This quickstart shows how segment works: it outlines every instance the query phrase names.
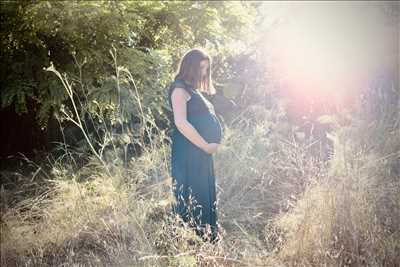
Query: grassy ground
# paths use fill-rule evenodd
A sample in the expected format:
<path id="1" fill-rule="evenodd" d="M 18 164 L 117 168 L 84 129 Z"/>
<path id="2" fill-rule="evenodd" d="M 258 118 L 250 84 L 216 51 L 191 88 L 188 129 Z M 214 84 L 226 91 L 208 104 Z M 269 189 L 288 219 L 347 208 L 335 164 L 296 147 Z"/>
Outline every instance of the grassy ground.
<path id="1" fill-rule="evenodd" d="M 400 260 L 400 181 L 396 171 L 399 152 L 398 128 L 391 131 L 379 125 L 366 133 L 362 124 L 338 130 L 334 139 L 334 152 L 328 163 L 318 160 L 312 143 L 292 137 L 286 124 L 259 123 L 249 128 L 243 122 L 226 129 L 223 144 L 215 156 L 218 202 L 218 211 L 222 240 L 216 244 L 205 243 L 176 218 L 171 215 L 170 206 L 172 202 L 171 181 L 169 174 L 169 145 L 156 140 L 151 149 L 129 162 L 127 169 L 111 154 L 105 165 L 95 157 L 88 159 L 84 167 L 76 169 L 64 162 L 52 161 L 48 169 L 43 168 L 15 179 L 15 173 L 2 173 L 9 183 L 2 186 L 1 249 L 1 266 L 396 266 Z M 380 140 L 381 133 L 386 135 L 383 145 L 368 148 L 362 145 L 363 138 L 367 141 Z M 19 185 L 12 188 L 11 181 Z"/>

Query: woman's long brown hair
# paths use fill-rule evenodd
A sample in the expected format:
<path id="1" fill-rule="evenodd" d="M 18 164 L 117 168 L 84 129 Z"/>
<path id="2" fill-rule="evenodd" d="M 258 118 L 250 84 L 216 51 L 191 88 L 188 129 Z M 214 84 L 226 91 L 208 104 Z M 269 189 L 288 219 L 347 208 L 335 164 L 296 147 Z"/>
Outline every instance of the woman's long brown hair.
<path id="1" fill-rule="evenodd" d="M 178 71 L 174 79 L 181 79 L 190 84 L 196 89 L 198 88 L 202 91 L 208 94 L 213 95 L 217 93 L 212 83 L 211 74 L 211 59 L 205 51 L 200 48 L 193 48 L 185 53 L 185 54 L 181 59 L 178 66 Z M 201 60 L 208 60 L 209 66 L 206 75 L 202 78 L 200 64 Z"/>

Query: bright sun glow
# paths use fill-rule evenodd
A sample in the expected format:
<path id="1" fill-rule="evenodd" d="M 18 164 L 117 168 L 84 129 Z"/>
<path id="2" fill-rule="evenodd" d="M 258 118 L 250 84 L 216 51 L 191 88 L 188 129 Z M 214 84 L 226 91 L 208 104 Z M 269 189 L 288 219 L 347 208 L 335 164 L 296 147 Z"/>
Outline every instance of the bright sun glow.
<path id="1" fill-rule="evenodd" d="M 284 20 L 269 31 L 265 31 L 263 40 L 265 47 L 261 48 L 273 65 L 273 73 L 283 80 L 286 86 L 297 93 L 313 95 L 326 98 L 333 94 L 354 91 L 362 86 L 372 74 L 392 66 L 398 63 L 398 26 L 388 24 L 387 14 L 375 2 L 337 2 L 264 2 L 265 16 L 280 18 Z"/>

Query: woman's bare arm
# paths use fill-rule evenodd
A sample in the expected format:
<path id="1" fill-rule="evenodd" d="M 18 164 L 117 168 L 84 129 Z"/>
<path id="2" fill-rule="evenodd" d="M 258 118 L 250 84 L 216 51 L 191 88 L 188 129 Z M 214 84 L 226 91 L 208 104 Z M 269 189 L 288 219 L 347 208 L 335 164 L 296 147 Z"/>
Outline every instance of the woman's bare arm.
<path id="1" fill-rule="evenodd" d="M 194 144 L 206 152 L 208 144 L 193 126 L 190 122 L 187 121 L 187 99 L 191 96 L 182 88 L 178 87 L 174 89 L 171 95 L 172 106 L 173 110 L 174 118 L 174 122 L 178 130 L 188 139 Z"/>

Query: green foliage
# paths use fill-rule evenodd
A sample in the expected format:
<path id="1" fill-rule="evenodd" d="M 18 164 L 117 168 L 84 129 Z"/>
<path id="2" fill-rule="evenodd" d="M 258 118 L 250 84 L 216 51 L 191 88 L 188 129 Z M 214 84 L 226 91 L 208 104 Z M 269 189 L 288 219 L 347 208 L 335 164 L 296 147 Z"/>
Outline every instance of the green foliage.
<path id="1" fill-rule="evenodd" d="M 15 81 L 17 82 L 10 83 L 2 92 L 1 99 L 1 103 L 2 107 L 5 107 L 10 105 L 14 102 L 18 104 L 14 106 L 17 113 L 27 112 L 27 107 L 26 98 L 29 97 L 33 97 L 33 92 L 32 90 L 33 86 L 33 82 L 29 83 L 29 81 Z"/>
<path id="2" fill-rule="evenodd" d="M 67 95 L 59 82 L 55 82 L 55 77 L 43 71 L 43 67 L 48 67 L 51 61 L 61 73 L 69 73 L 72 80 L 76 82 L 83 78 L 77 98 L 89 96 L 96 100 L 99 106 L 115 104 L 115 87 L 109 84 L 110 73 L 115 75 L 114 61 L 108 50 L 113 46 L 118 50 L 118 63 L 131 71 L 144 105 L 159 118 L 164 119 L 163 110 L 166 106 L 163 90 L 170 79 L 176 63 L 183 51 L 194 46 L 207 46 L 218 49 L 231 40 L 242 36 L 252 17 L 249 12 L 251 5 L 227 2 L 175 2 L 131 1 L 127 2 L 99 1 L 36 1 L 34 2 L 1 2 L 0 13 L 2 17 L 0 41 L 2 50 L 1 61 L 1 107 L 14 105 L 16 112 L 28 112 L 27 104 L 28 98 L 34 101 L 38 123 L 42 126 L 46 126 L 47 121 L 52 112 L 56 112 L 67 99 Z M 135 107 L 126 102 L 126 119 L 135 114 Z"/>

